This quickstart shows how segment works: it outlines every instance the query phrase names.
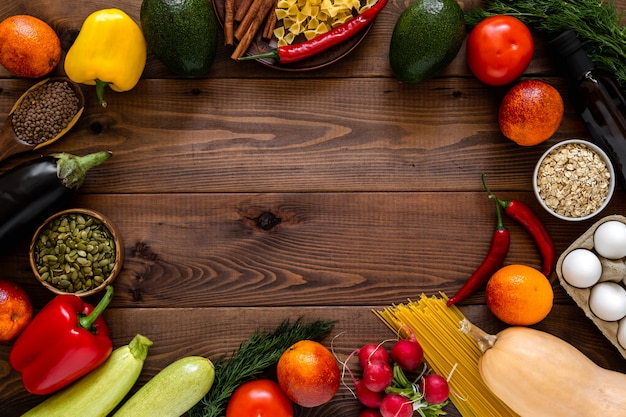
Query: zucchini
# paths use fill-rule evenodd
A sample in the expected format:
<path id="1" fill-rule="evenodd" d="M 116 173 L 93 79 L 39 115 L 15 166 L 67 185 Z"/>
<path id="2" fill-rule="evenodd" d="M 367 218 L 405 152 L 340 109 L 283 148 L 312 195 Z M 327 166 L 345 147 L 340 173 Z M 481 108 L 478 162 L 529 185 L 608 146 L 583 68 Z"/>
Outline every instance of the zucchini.
<path id="1" fill-rule="evenodd" d="M 103 364 L 73 384 L 53 395 L 32 409 L 26 412 L 22 417 L 105 417 L 121 402 L 135 384 L 141 372 L 150 347 L 152 343 L 147 337 L 137 334 L 129 344 L 115 349 Z"/>
<path id="2" fill-rule="evenodd" d="M 202 399 L 209 391 L 214 382 L 215 374 L 214 364 L 208 359 L 198 356 L 188 356 L 173 362 L 158 373 L 143 386 L 129 399 L 123 405 L 112 417 L 179 417 L 184 414 Z"/>

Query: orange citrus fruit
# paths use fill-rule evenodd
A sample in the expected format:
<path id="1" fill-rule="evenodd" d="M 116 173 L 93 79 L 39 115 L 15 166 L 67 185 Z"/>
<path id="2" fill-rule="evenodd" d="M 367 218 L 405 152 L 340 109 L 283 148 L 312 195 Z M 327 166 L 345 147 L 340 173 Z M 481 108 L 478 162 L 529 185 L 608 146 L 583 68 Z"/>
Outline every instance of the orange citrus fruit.
<path id="1" fill-rule="evenodd" d="M 10 72 L 19 77 L 32 78 L 42 77 L 50 73 L 59 63 L 61 56 L 61 50 L 60 39 L 54 30 L 45 22 L 35 17 L 27 15 L 14 15 L 3 20 L 0 24 L 0 64 Z"/>
<path id="2" fill-rule="evenodd" d="M 553 290 L 550 282 L 544 274 L 536 269 L 525 265 L 513 264 L 500 268 L 488 281 L 486 289 L 486 302 L 489 309 L 497 318 L 508 324 L 525 326 L 535 324 L 544 319 L 552 309 L 553 301 Z"/>
<path id="3" fill-rule="evenodd" d="M 26 326 L 32 318 L 33 310 L 29 297 L 22 287 L 16 283 L 8 280 L 0 280 L 0 342 L 7 342 L 13 340 Z"/>
<path id="4" fill-rule="evenodd" d="M 501 132 L 508 138 L 522 146 L 532 146 L 543 142 L 550 138 L 559 128 L 564 114 L 564 104 L 560 93 L 552 86 L 544 82 L 536 80 L 525 80 L 515 85 L 507 92 L 500 105 L 498 119 Z"/>
<path id="5" fill-rule="evenodd" d="M 334 356 L 323 344 L 310 340 L 302 340 L 289 347 L 281 356 L 277 364 L 277 379 L 281 388 L 290 400 L 303 407 L 315 407 L 330 401 L 338 391 L 340 383 L 340 370 Z"/>

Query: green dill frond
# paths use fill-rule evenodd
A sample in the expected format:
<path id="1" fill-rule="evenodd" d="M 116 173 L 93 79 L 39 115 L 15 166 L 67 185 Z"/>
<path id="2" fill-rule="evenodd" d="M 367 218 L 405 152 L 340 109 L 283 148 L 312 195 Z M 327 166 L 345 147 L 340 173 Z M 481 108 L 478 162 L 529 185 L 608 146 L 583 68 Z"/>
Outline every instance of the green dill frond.
<path id="1" fill-rule="evenodd" d="M 269 368 L 277 363 L 283 352 L 295 343 L 301 340 L 314 340 L 319 341 L 331 331 L 334 325 L 334 321 L 324 320 L 318 320 L 305 325 L 300 318 L 292 324 L 287 320 L 283 321 L 280 325 L 270 332 L 260 330 L 251 335 L 249 339 L 243 342 L 230 358 L 222 357 L 214 361 L 215 369 L 215 381 L 209 393 L 189 411 L 190 417 L 224 417 L 228 400 L 236 388 L 242 384 L 260 376 Z"/>
<path id="2" fill-rule="evenodd" d="M 626 88 L 626 30 L 621 24 L 623 13 L 618 11 L 613 1 L 582 0 L 484 0 L 481 8 L 476 8 L 468 11 L 465 16 L 467 27 L 471 29 L 482 20 L 491 15 L 501 14 L 514 16 L 549 39 L 566 30 L 573 29 L 583 44 L 585 50 L 597 67 L 611 72 L 620 84 L 622 88 Z"/>

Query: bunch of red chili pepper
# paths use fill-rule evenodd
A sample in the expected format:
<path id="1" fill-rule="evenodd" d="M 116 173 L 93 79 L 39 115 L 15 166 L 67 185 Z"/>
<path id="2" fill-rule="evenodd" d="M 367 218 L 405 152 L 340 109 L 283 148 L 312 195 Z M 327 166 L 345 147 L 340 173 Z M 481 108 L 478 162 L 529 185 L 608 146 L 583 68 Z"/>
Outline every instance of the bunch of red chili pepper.
<path id="1" fill-rule="evenodd" d="M 482 177 L 483 186 L 496 205 L 497 223 L 492 238 L 491 246 L 487 255 L 481 264 L 459 290 L 447 302 L 448 307 L 465 299 L 486 283 L 489 279 L 503 264 L 510 245 L 510 233 L 504 226 L 502 218 L 502 211 L 525 228 L 533 239 L 543 258 L 542 274 L 549 276 L 553 271 L 556 264 L 556 253 L 553 241 L 543 223 L 529 207 L 517 200 L 499 200 L 487 186 L 485 180 L 485 173 Z"/>

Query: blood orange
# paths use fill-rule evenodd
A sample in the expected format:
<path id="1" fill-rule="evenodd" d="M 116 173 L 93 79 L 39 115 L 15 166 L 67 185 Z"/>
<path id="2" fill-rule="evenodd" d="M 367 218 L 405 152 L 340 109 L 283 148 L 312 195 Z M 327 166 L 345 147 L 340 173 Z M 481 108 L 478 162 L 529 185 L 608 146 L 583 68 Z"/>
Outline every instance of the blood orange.
<path id="1" fill-rule="evenodd" d="M 550 138 L 559 128 L 564 115 L 564 105 L 561 95 L 553 86 L 538 80 L 525 80 L 512 87 L 507 93 L 503 99 L 499 109 L 498 118 L 500 129 L 505 136 L 519 145 L 526 146 L 532 146 L 543 142 Z"/>
<path id="2" fill-rule="evenodd" d="M 0 280 L 0 342 L 7 342 L 13 340 L 26 326 L 32 318 L 33 312 L 32 306 L 29 297 L 22 287 L 13 281 L 5 280 Z"/>
<path id="3" fill-rule="evenodd" d="M 0 64 L 10 72 L 20 77 L 31 78 L 38 78 L 49 74 L 59 63 L 61 55 L 60 39 L 54 30 L 45 22 L 35 17 L 27 15 L 14 15 L 3 20 L 0 24 Z"/>
<path id="4" fill-rule="evenodd" d="M 303 340 L 294 344 L 285 351 L 280 358 L 277 365 L 277 377 L 280 387 L 293 402 L 304 407 L 315 407 L 330 401 L 338 391 L 340 383 L 340 370 L 334 356 L 323 344 L 310 340 Z"/>

